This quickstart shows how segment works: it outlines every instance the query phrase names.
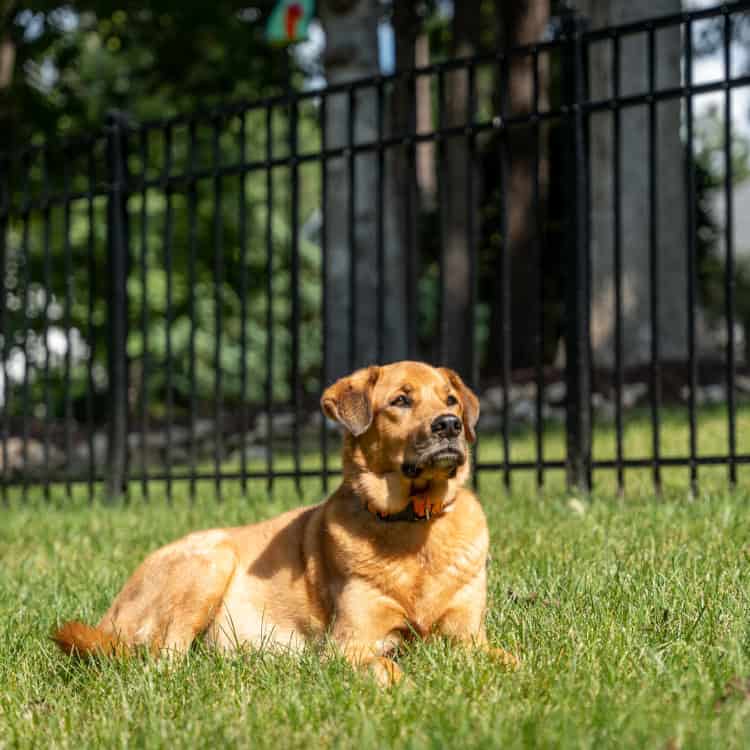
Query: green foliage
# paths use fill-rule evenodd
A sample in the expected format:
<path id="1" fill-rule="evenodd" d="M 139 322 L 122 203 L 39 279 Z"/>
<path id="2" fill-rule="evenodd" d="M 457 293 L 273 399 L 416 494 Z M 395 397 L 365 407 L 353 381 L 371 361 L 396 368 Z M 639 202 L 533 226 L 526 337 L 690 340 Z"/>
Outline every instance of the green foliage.
<path id="1" fill-rule="evenodd" d="M 130 270 L 128 280 L 130 327 L 127 349 L 131 362 L 131 386 L 157 406 L 165 401 L 168 377 L 172 379 L 174 402 L 179 410 L 190 396 L 190 345 L 194 340 L 196 396 L 200 401 L 214 396 L 216 360 L 220 365 L 224 400 L 260 400 L 264 394 L 267 350 L 273 338 L 274 399 L 289 399 L 292 233 L 290 168 L 283 165 L 273 168 L 271 210 L 265 173 L 256 167 L 216 179 L 211 175 L 214 165 L 256 164 L 270 153 L 276 158 L 289 156 L 289 112 L 275 106 L 268 133 L 264 110 L 252 110 L 241 116 L 198 120 L 193 141 L 187 125 L 173 125 L 168 131 L 156 126 L 128 136 Z M 264 0 L 250 9 L 240 2 L 155 3 L 136 10 L 114 2 L 83 2 L 75 6 L 43 4 L 11 14 L 6 25 L 16 43 L 17 58 L 12 85 L 0 101 L 0 145 L 56 140 L 67 133 L 100 132 L 109 109 L 121 108 L 137 123 L 199 110 L 230 100 L 254 100 L 277 93 L 286 85 L 287 51 L 267 46 L 261 34 L 272 0 Z M 12 167 L 14 215 L 8 228 L 5 255 L 9 343 L 18 352 L 56 322 L 80 330 L 93 354 L 99 387 L 105 370 L 108 297 L 106 196 L 72 201 L 67 216 L 59 202 L 24 215 L 20 209 L 27 196 L 36 201 L 68 191 L 102 191 L 109 179 L 105 139 L 99 136 L 91 146 L 53 146 L 43 161 L 39 152 Z M 319 204 L 320 167 L 300 167 L 298 230 L 300 269 L 300 370 L 304 389 L 315 393 L 319 387 L 320 343 L 320 251 L 301 231 Z M 53 415 L 62 416 L 66 362 L 53 356 L 53 362 L 33 361 L 29 373 L 31 396 L 37 403 L 50 403 Z M 297 139 L 300 151 L 320 148 L 316 103 L 300 105 Z M 74 358 L 71 379 L 75 396 L 83 397 L 88 373 Z M 272 327 L 267 331 L 268 239 L 271 245 Z M 191 184 L 184 179 L 165 190 L 164 175 L 185 175 L 194 169 L 202 175 Z M 243 329 L 241 296 L 246 289 L 247 318 Z M 24 404 L 16 396 L 10 409 L 18 413 Z M 248 377 L 244 394 L 242 383 L 243 364 Z M 142 384 L 139 377 L 148 368 L 149 378 Z M 43 300 L 33 301 L 36 287 Z M 242 363 L 243 335 L 247 353 Z"/>
<path id="2" fill-rule="evenodd" d="M 283 87 L 285 49 L 268 47 L 263 38 L 263 27 L 273 0 L 258 0 L 249 13 L 246 3 L 228 0 L 181 3 L 159 0 L 136 8 L 114 0 L 85 0 L 74 5 L 51 1 L 16 7 L 6 18 L 4 31 L 10 35 L 16 45 L 16 62 L 11 86 L 0 101 L 1 141 L 22 143 L 34 138 L 84 131 L 101 126 L 107 110 L 114 107 L 125 109 L 138 119 L 163 117 L 235 98 L 255 98 Z"/>
<path id="3" fill-rule="evenodd" d="M 225 398 L 239 400 L 242 396 L 242 336 L 245 340 L 246 400 L 257 401 L 263 397 L 266 374 L 266 353 L 273 337 L 273 368 L 277 375 L 285 374 L 291 358 L 291 281 L 292 225 L 290 211 L 290 173 L 285 167 L 275 170 L 271 186 L 273 210 L 270 215 L 265 173 L 256 170 L 242 177 L 198 180 L 194 191 L 167 196 L 158 189 L 146 191 L 145 221 L 143 195 L 136 195 L 129 204 L 134 261 L 128 281 L 131 320 L 128 353 L 135 362 L 145 355 L 158 365 L 147 382 L 150 400 L 158 402 L 164 398 L 168 372 L 164 365 L 170 346 L 173 380 L 178 402 L 188 399 L 191 335 L 195 353 L 195 375 L 199 399 L 212 396 L 215 379 L 215 362 L 219 361 Z M 306 389 L 315 392 L 321 351 L 319 328 L 320 294 L 320 248 L 299 235 L 298 244 L 300 267 L 301 371 Z M 302 220 L 312 215 L 317 197 L 319 174 L 303 173 L 300 216 Z M 267 243 L 269 224 L 272 249 L 271 282 L 272 327 L 269 335 L 266 325 L 268 310 L 268 268 Z M 275 378 L 275 399 L 289 399 L 287 378 Z M 166 224 L 171 223 L 171 274 L 167 272 Z M 266 146 L 250 133 L 248 152 L 264 153 Z M 236 159 L 229 142 L 222 149 L 222 159 Z M 246 294 L 246 315 L 243 329 L 242 294 Z M 244 238 L 240 201 L 245 210 Z M 143 335 L 144 304 L 146 325 L 146 339 Z M 273 147 L 278 151 L 284 143 L 276 142 Z"/>
<path id="4" fill-rule="evenodd" d="M 724 152 L 724 121 L 718 109 L 712 109 L 702 118 L 697 127 L 694 165 L 696 177 L 697 215 L 697 251 L 703 304 L 711 318 L 720 319 L 724 313 L 725 297 L 724 290 L 726 270 L 726 257 L 721 250 L 726 217 L 715 215 L 713 200 L 718 191 L 725 190 L 726 162 Z M 750 178 L 750 139 L 733 128 L 731 146 L 731 169 L 732 183 L 736 185 Z M 735 279 L 737 290 L 735 297 L 737 312 L 741 321 L 750 321 L 750 267 L 740 260 L 736 262 Z"/>

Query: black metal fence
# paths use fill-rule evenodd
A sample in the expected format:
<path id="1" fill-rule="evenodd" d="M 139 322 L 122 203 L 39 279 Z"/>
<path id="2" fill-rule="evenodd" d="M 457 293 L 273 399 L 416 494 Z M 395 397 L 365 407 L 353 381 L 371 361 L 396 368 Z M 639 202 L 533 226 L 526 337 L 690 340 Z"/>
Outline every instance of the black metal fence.
<path id="1" fill-rule="evenodd" d="M 476 462 L 477 475 L 499 471 L 509 487 L 516 472 L 532 473 L 541 486 L 549 472 L 565 470 L 570 485 L 589 485 L 598 470 L 613 470 L 622 488 L 627 469 L 649 470 L 658 490 L 665 467 L 685 467 L 694 487 L 702 465 L 723 465 L 732 484 L 750 455 L 738 441 L 738 331 L 733 200 L 733 95 L 750 81 L 732 56 L 734 31 L 746 22 L 750 3 L 740 3 L 594 31 L 573 12 L 560 19 L 554 37 L 538 44 L 160 121 L 136 123 L 113 112 L 100 133 L 19 149 L 0 160 L 2 490 L 5 500 L 32 487 L 86 486 L 92 498 L 104 482 L 109 495 L 143 493 L 185 482 L 193 496 L 200 482 L 238 481 L 243 492 L 251 480 L 321 478 L 324 488 L 336 470 L 337 434 L 317 413 L 317 397 L 328 380 L 357 365 L 404 357 L 448 361 L 481 393 L 487 415 Z M 717 92 L 722 96 L 723 136 L 718 148 L 725 212 L 718 235 L 720 310 L 710 336 L 720 342 L 707 354 L 702 347 L 703 304 L 694 99 Z M 671 198 L 664 193 L 659 150 L 669 138 L 678 145 L 684 178 L 682 229 L 664 225 Z M 645 191 L 642 287 L 628 277 L 627 195 Z M 724 72 L 717 80 L 695 81 L 694 53 L 710 34 L 717 38 Z M 703 445 L 699 439 L 706 385 L 722 386 Z M 678 48 L 676 79 L 659 73 L 660 44 Z M 631 322 L 647 340 L 647 354 L 631 361 L 627 341 Z M 527 104 L 512 101 L 514 65 L 525 72 Z M 686 267 L 676 270 L 658 256 L 663 247 L 676 247 Z M 623 75 L 631 54 L 643 58 L 642 81 Z M 528 355 L 520 362 L 513 336 L 523 322 Z M 622 149 L 633 132 L 641 134 L 641 159 Z M 684 318 L 665 319 L 659 309 L 681 300 Z M 610 301 L 595 301 L 604 276 L 612 279 Z M 534 277 L 526 288 L 515 285 L 526 268 Z M 596 276 L 604 253 L 612 265 Z M 614 445 L 597 454 L 597 439 Z M 687 440 L 673 448 L 675 429 Z M 677 288 L 664 283 L 677 272 Z"/>

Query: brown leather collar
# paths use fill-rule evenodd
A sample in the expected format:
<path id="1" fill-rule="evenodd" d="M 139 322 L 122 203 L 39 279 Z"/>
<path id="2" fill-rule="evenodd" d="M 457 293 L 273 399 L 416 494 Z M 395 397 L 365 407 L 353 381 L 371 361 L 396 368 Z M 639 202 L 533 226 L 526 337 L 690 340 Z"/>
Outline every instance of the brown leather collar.
<path id="1" fill-rule="evenodd" d="M 425 501 L 421 496 L 411 497 L 408 505 L 401 511 L 394 514 L 385 514 L 377 511 L 374 515 L 377 519 L 383 522 L 425 522 L 440 516 L 444 512 L 442 509 L 438 512 L 431 512 L 429 503 Z"/>

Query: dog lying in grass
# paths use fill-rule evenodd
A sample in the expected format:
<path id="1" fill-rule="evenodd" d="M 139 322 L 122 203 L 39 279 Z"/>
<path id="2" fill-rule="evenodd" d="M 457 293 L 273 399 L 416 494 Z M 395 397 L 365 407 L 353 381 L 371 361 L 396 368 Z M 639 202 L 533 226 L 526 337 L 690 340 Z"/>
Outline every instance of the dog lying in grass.
<path id="1" fill-rule="evenodd" d="M 323 503 L 290 511 L 274 519 L 243 527 L 199 531 L 151 553 L 133 574 L 96 627 L 73 621 L 62 625 L 52 637 L 64 652 L 81 656 L 125 653 L 140 646 L 155 652 L 185 652 L 198 636 L 218 648 L 231 649 L 243 644 L 258 647 L 274 644 L 295 649 L 328 635 L 354 667 L 369 669 L 384 686 L 400 680 L 401 670 L 391 657 L 401 640 L 441 633 L 460 644 L 490 651 L 504 666 L 515 667 L 515 656 L 488 645 L 484 624 L 489 531 L 478 499 L 464 485 L 469 475 L 469 443 L 473 442 L 479 413 L 478 399 L 455 372 L 413 361 L 361 369 L 327 388 L 320 401 L 325 414 L 345 427 L 342 485 Z"/>

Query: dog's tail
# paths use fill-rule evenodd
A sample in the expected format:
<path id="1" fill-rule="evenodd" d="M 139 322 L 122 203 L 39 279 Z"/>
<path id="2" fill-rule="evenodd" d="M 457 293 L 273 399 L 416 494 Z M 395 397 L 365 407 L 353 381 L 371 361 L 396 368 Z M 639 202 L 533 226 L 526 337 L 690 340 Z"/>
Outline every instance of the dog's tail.
<path id="1" fill-rule="evenodd" d="M 53 633 L 52 638 L 61 650 L 67 655 L 85 658 L 98 655 L 103 656 L 114 656 L 123 654 L 126 650 L 125 646 L 116 635 L 77 621 L 71 621 L 64 624 Z"/>

